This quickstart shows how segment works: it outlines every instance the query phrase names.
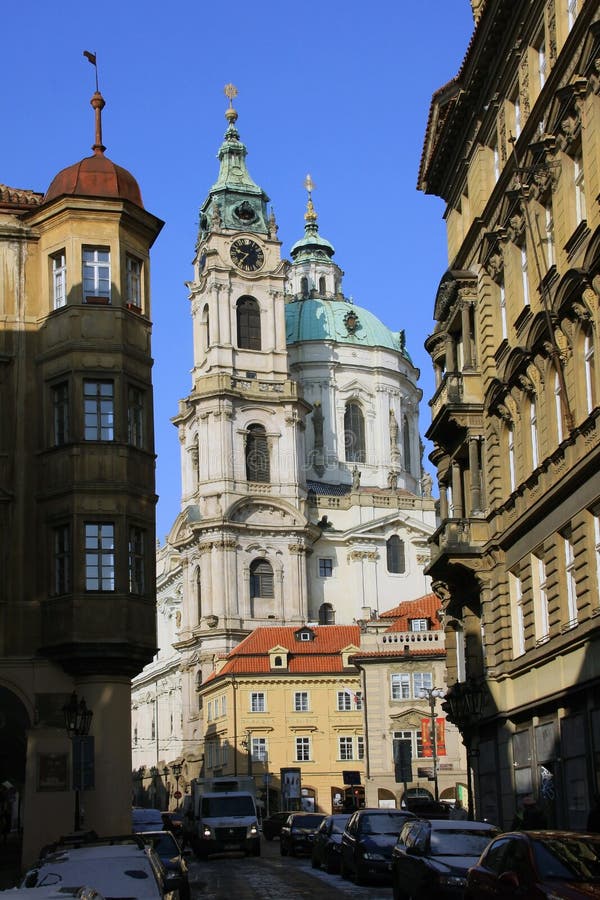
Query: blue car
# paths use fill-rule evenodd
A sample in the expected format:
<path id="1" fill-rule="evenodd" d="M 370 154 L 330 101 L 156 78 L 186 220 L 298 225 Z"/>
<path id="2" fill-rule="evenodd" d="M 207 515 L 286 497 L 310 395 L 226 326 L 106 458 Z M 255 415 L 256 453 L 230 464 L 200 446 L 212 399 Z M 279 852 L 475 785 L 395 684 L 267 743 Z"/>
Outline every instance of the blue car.
<path id="1" fill-rule="evenodd" d="M 387 808 L 364 808 L 356 811 L 352 814 L 342 835 L 340 861 L 340 873 L 342 878 L 354 880 L 356 884 L 362 884 L 372 878 L 390 881 L 392 850 L 406 821 L 416 818 L 410 811 Z"/>

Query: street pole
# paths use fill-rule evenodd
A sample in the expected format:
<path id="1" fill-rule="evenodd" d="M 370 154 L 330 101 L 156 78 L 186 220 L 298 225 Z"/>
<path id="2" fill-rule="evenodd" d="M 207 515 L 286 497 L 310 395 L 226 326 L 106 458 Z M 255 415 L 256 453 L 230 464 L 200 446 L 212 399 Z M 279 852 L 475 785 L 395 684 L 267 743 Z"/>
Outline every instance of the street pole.
<path id="1" fill-rule="evenodd" d="M 430 709 L 430 725 L 432 749 L 433 770 L 434 790 L 434 797 L 436 802 L 439 801 L 438 766 L 436 711 L 435 707 L 437 699 L 445 696 L 444 691 L 435 687 L 430 689 L 423 689 L 420 693 L 421 698 L 428 700 Z"/>

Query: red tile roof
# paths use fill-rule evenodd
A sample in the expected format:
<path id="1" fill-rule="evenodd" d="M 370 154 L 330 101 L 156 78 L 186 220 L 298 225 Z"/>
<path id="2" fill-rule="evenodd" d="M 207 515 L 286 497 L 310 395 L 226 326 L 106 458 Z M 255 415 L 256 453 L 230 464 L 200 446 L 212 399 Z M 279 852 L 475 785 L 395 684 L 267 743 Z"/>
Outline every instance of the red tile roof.
<path id="1" fill-rule="evenodd" d="M 442 626 L 438 613 L 441 604 L 439 598 L 432 593 L 411 601 L 404 601 L 392 609 L 380 614 L 380 619 L 394 619 L 387 631 L 410 631 L 410 619 L 429 619 L 431 630 L 441 630 Z"/>
<path id="2" fill-rule="evenodd" d="M 262 674 L 269 673 L 280 674 L 341 673 L 345 671 L 341 650 L 351 646 L 360 648 L 360 629 L 358 625 L 344 626 L 331 626 L 271 627 L 259 627 L 249 635 L 227 655 L 227 661 L 217 675 L 238 674 Z M 287 667 L 273 669 L 270 663 L 269 652 L 276 647 L 283 647 L 288 651 L 287 660 Z M 314 635 L 314 639 L 306 641 L 297 640 L 296 633 L 305 629 L 310 630 Z"/>

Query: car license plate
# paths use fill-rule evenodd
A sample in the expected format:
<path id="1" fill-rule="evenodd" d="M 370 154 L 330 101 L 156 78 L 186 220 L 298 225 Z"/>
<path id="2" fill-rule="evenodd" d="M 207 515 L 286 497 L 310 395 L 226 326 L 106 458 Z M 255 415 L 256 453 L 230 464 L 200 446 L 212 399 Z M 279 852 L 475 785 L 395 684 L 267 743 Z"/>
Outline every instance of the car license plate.
<path id="1" fill-rule="evenodd" d="M 239 846 L 235 843 L 227 843 L 223 846 L 225 850 L 235 850 L 239 849 Z"/>

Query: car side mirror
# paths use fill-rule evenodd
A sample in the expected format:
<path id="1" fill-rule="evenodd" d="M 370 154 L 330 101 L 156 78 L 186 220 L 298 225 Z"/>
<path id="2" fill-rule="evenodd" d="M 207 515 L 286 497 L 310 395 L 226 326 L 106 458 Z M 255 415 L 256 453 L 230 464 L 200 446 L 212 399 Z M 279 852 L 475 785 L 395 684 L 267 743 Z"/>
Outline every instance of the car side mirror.
<path id="1" fill-rule="evenodd" d="M 513 870 L 509 870 L 504 872 L 499 876 L 498 881 L 503 887 L 507 887 L 518 888 L 520 885 L 520 881 L 517 873 Z"/>

